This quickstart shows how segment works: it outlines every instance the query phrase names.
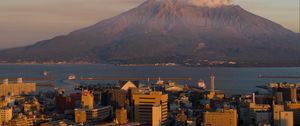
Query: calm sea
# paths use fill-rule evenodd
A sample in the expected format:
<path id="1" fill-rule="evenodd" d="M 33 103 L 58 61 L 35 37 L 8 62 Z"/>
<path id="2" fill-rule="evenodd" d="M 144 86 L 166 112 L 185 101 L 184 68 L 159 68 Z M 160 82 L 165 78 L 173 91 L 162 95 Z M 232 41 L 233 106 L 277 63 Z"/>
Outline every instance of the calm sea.
<path id="1" fill-rule="evenodd" d="M 66 79 L 69 74 L 75 74 L 77 78 L 84 77 L 163 77 L 190 77 L 193 79 L 190 81 L 181 81 L 177 83 L 182 84 L 196 85 L 199 80 L 204 79 L 209 89 L 209 76 L 212 72 L 216 74 L 216 89 L 221 90 L 228 94 L 247 93 L 254 92 L 252 91 L 262 90 L 255 87 L 258 85 L 264 85 L 271 82 L 283 82 L 300 83 L 300 79 L 281 79 L 277 78 L 267 79 L 258 78 L 259 75 L 274 76 L 300 76 L 300 67 L 278 68 L 235 68 L 219 67 L 215 68 L 195 67 L 153 67 L 149 66 L 133 67 L 123 67 L 119 66 L 96 64 L 98 65 L 24 65 L 7 64 L 3 65 L 0 65 L 0 78 L 4 78 L 6 77 L 11 78 L 16 77 L 39 78 L 44 76 L 42 75 L 43 71 L 48 71 L 49 75 L 47 75 L 56 79 L 50 83 L 55 83 L 55 87 L 67 88 L 65 89 L 69 90 L 73 89 L 74 83 L 71 83 Z M 80 81 L 76 81 L 75 83 L 80 83 Z M 98 81 L 101 83 L 107 83 L 105 82 Z"/>

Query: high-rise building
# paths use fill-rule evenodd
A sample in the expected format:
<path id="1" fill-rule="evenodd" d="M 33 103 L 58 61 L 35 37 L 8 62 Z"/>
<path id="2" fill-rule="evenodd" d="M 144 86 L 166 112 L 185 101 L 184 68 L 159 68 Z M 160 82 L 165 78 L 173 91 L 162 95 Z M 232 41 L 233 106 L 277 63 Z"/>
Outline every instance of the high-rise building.
<path id="1" fill-rule="evenodd" d="M 12 119 L 12 108 L 0 108 L 0 126 L 2 126 L 6 123 Z"/>
<path id="2" fill-rule="evenodd" d="M 237 126 L 238 120 L 237 110 L 235 109 L 227 109 L 229 110 L 225 110 L 217 112 L 204 112 L 204 126 Z"/>
<path id="3" fill-rule="evenodd" d="M 168 101 L 168 94 L 164 94 L 161 92 L 153 91 L 155 92 L 143 93 L 139 93 L 133 94 L 134 106 L 134 115 L 135 121 L 139 122 L 143 125 L 153 125 L 153 126 L 165 125 L 167 121 L 168 111 L 168 105 L 167 107 Z"/>
<path id="4" fill-rule="evenodd" d="M 94 105 L 94 97 L 92 92 L 87 90 L 83 90 L 85 91 L 82 91 L 81 99 L 82 103 L 82 107 L 86 108 L 93 109 Z"/>
<path id="5" fill-rule="evenodd" d="M 120 125 L 128 123 L 127 122 L 127 110 L 122 107 L 123 108 L 118 108 L 116 111 L 116 119 L 118 123 L 118 124 L 122 124 Z"/>
<path id="6" fill-rule="evenodd" d="M 32 93 L 36 91 L 36 84 L 34 83 L 27 83 L 23 82 L 22 78 L 18 78 L 16 83 L 10 83 L 8 79 L 4 79 L 2 84 L 0 84 L 0 96 L 15 95 L 28 94 Z"/>

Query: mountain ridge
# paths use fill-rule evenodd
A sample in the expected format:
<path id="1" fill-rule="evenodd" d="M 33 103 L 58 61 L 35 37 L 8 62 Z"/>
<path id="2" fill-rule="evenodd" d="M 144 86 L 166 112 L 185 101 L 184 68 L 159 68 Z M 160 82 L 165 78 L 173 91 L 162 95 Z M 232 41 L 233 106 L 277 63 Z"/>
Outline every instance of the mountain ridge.
<path id="1" fill-rule="evenodd" d="M 83 61 L 97 63 L 150 63 L 175 62 L 181 64 L 186 64 L 188 60 L 231 61 L 235 61 L 241 64 L 258 65 L 272 65 L 273 62 L 290 66 L 298 65 L 299 57 L 299 38 L 297 34 L 285 28 L 280 25 L 262 17 L 253 14 L 243 9 L 237 5 L 230 5 L 215 7 L 201 7 L 188 4 L 183 4 L 175 0 L 166 0 L 162 1 L 152 0 L 148 0 L 137 7 L 114 17 L 106 19 L 86 28 L 80 29 L 63 36 L 59 36 L 52 39 L 39 42 L 33 45 L 0 51 L 0 59 L 9 62 L 24 61 L 22 62 L 33 61 L 41 62 L 48 61 L 65 61 L 70 62 Z M 250 64 L 246 62 L 255 62 Z"/>

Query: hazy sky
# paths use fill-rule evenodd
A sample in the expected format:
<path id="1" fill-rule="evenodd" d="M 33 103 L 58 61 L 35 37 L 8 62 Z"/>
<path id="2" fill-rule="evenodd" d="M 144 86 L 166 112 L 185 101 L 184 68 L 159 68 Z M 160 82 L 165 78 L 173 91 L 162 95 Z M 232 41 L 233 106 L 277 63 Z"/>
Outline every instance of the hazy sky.
<path id="1" fill-rule="evenodd" d="M 66 34 L 74 30 L 88 26 L 96 23 L 103 19 L 111 17 L 134 7 L 145 1 L 143 0 L 0 0 L 0 49 L 5 48 L 25 45 L 34 43 L 41 40 L 49 39 L 55 36 Z M 247 10 L 261 16 L 276 22 L 293 31 L 299 32 L 299 0 L 236 0 L 233 4 L 238 4 Z"/>

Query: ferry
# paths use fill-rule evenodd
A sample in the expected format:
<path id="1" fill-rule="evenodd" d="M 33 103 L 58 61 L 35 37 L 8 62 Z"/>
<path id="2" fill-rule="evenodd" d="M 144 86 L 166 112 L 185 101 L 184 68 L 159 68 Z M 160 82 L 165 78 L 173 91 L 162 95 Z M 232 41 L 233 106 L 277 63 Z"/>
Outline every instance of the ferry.
<path id="1" fill-rule="evenodd" d="M 202 89 L 206 89 L 206 85 L 204 80 L 200 79 L 202 80 L 199 80 L 198 85 L 198 87 Z"/>
<path id="2" fill-rule="evenodd" d="M 68 80 L 76 80 L 76 76 L 73 74 L 72 74 L 68 76 Z"/>
<path id="3" fill-rule="evenodd" d="M 42 74 L 45 76 L 48 76 L 48 72 L 46 71 L 45 70 Z"/>

